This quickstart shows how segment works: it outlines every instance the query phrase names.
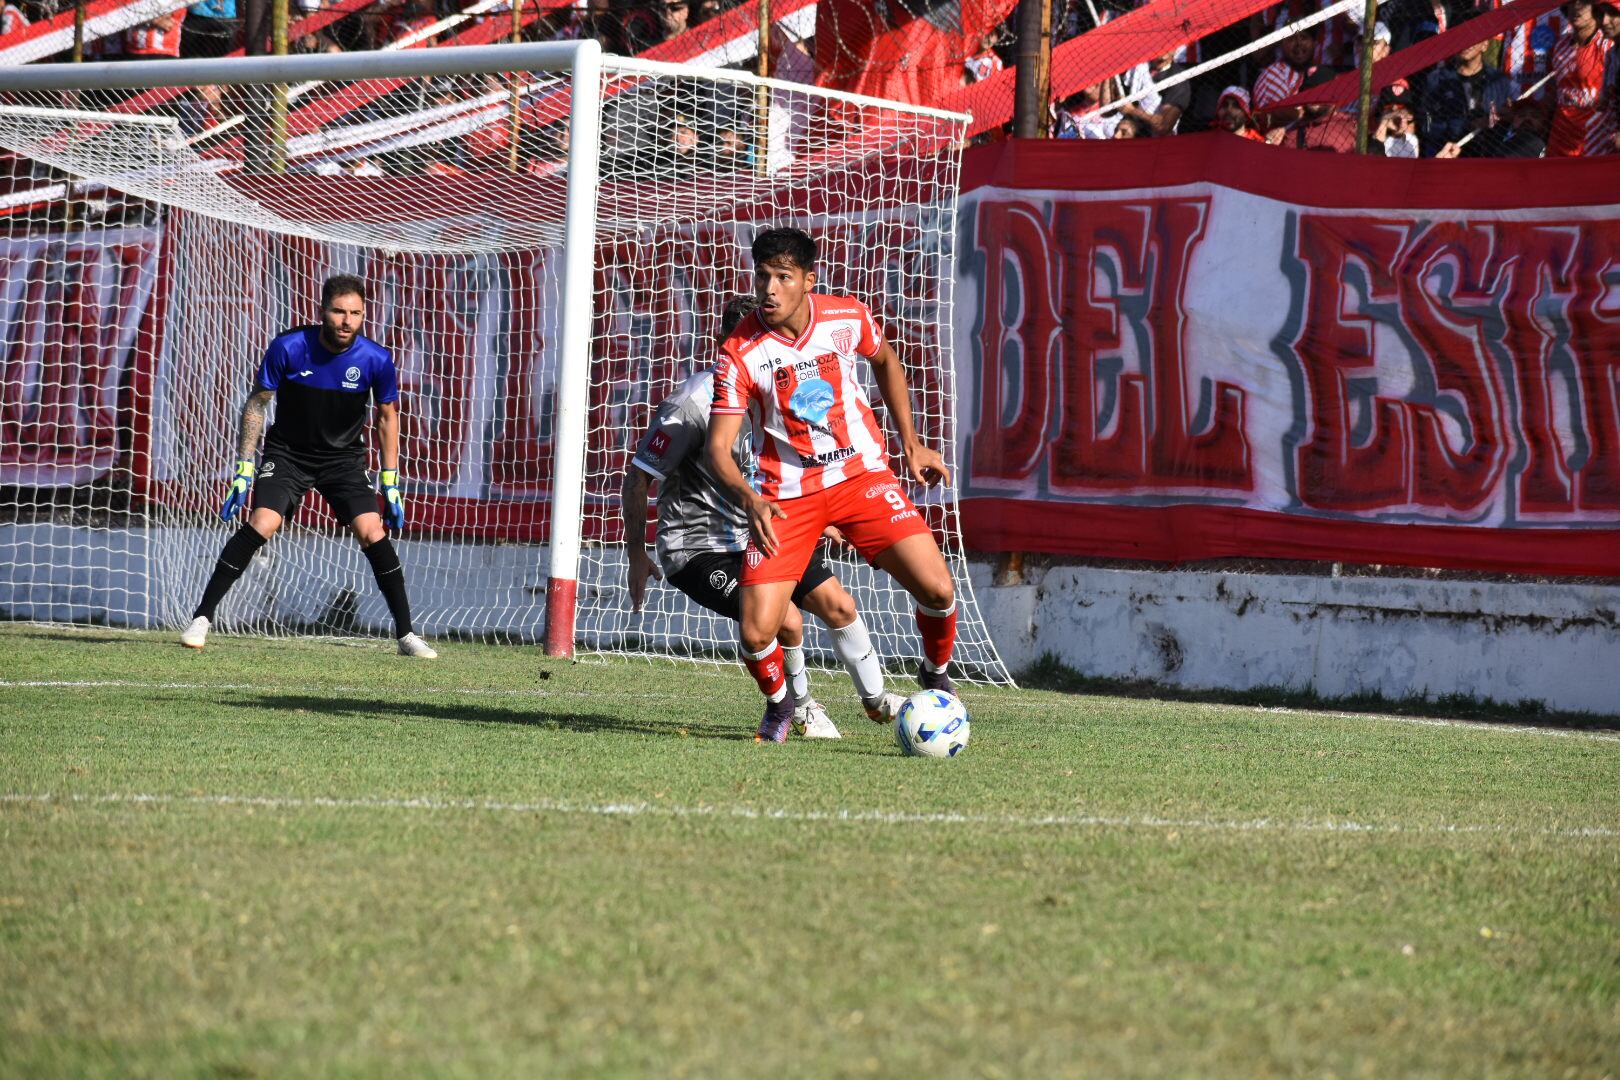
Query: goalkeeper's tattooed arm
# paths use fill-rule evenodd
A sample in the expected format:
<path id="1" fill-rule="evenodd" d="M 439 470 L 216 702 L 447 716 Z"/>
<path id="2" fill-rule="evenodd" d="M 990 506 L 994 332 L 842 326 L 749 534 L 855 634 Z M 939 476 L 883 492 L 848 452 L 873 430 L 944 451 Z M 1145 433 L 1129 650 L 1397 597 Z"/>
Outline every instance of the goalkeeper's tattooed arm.
<path id="1" fill-rule="evenodd" d="M 397 402 L 378 403 L 377 408 L 376 424 L 379 441 L 379 455 L 381 468 L 386 471 L 397 471 L 399 464 L 400 419 Z"/>
<path id="2" fill-rule="evenodd" d="M 257 390 L 246 399 L 241 411 L 238 438 L 238 460 L 253 461 L 257 456 L 260 440 L 263 434 L 268 407 L 275 393 L 268 390 Z"/>
<path id="3" fill-rule="evenodd" d="M 642 610 L 648 577 L 661 578 L 660 571 L 648 555 L 645 542 L 647 518 L 649 475 L 632 463 L 626 469 L 621 492 L 621 507 L 628 564 L 628 590 L 634 611 Z"/>

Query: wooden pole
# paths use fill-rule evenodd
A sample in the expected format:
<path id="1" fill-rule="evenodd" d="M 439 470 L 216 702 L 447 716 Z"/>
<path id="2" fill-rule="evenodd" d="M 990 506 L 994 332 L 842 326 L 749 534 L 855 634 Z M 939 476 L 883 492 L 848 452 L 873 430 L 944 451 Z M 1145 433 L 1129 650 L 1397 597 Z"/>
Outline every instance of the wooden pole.
<path id="1" fill-rule="evenodd" d="M 1044 138 L 1048 134 L 1050 101 L 1050 74 L 1051 0 L 1020 0 L 1018 11 L 1018 38 L 1015 80 L 1015 101 L 1014 134 L 1021 138 Z"/>
<path id="2" fill-rule="evenodd" d="M 269 171 L 275 173 L 285 173 L 288 102 L 288 88 L 285 83 L 273 85 L 271 92 L 269 127 Z M 273 55 L 285 57 L 288 53 L 288 37 L 289 5 L 288 0 L 271 0 L 271 50 Z"/>
<path id="3" fill-rule="evenodd" d="M 510 74 L 510 120 L 508 166 L 510 172 L 515 173 L 519 170 L 519 145 L 522 125 L 520 107 L 521 98 L 520 89 L 522 73 L 515 71 Z M 521 0 L 511 0 L 511 22 L 509 40 L 513 45 L 521 42 Z"/>
<path id="4" fill-rule="evenodd" d="M 72 62 L 81 64 L 84 60 L 85 30 L 86 13 L 85 8 L 85 0 L 75 0 L 74 11 L 74 34 L 72 54 Z"/>
<path id="5" fill-rule="evenodd" d="M 1369 149 L 1370 113 L 1372 101 L 1373 65 L 1373 46 L 1377 14 L 1378 0 L 1366 0 L 1364 8 L 1364 21 L 1362 39 L 1359 104 L 1357 123 L 1356 145 L 1358 154 L 1367 154 Z"/>
<path id="6" fill-rule="evenodd" d="M 768 171 L 770 130 L 769 125 L 770 100 L 768 87 L 761 86 L 756 89 L 756 172 L 764 176 Z M 756 73 L 762 78 L 767 78 L 771 75 L 770 64 L 771 29 L 769 0 L 758 0 L 758 15 Z"/>

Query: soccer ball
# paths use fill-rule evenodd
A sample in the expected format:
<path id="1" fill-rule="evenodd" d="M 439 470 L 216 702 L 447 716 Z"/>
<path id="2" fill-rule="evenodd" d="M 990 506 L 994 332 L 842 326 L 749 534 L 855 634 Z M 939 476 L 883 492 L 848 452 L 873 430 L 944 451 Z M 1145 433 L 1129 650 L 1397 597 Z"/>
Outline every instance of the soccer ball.
<path id="1" fill-rule="evenodd" d="M 907 755 L 948 758 L 956 756 L 968 744 L 970 731 L 968 714 L 962 702 L 952 694 L 936 690 L 924 690 L 911 696 L 898 711 L 895 722 L 895 738 L 902 751 Z"/>

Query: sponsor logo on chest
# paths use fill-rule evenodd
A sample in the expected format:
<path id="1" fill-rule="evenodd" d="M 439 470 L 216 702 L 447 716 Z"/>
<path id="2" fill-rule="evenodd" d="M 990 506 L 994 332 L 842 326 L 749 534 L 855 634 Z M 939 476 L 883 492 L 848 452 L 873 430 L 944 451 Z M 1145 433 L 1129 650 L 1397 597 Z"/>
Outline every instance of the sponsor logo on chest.
<path id="1" fill-rule="evenodd" d="M 344 373 L 344 381 L 342 385 L 344 389 L 357 389 L 361 375 L 361 369 L 357 366 L 349 366 Z"/>

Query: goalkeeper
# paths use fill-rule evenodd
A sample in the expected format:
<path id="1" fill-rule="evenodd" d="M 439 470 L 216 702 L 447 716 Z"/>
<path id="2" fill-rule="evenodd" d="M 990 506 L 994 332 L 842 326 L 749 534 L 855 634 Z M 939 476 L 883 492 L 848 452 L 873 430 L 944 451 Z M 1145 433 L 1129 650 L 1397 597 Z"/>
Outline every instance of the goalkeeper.
<path id="1" fill-rule="evenodd" d="M 713 393 L 711 369 L 689 375 L 659 406 L 624 476 L 621 497 L 629 565 L 629 591 L 634 607 L 640 610 L 648 578 L 661 576 L 644 545 L 649 481 L 659 481 L 657 551 L 664 578 L 699 604 L 734 621 L 741 615 L 739 582 L 748 534 L 747 519 L 711 474 L 704 455 Z M 837 728 L 810 695 L 802 647 L 803 630 L 799 607 L 817 616 L 829 628 L 835 652 L 852 675 L 869 719 L 888 722 L 905 698 L 884 690 L 882 667 L 854 601 L 826 565 L 818 549 L 800 579 L 778 640 L 782 646 L 784 672 L 795 700 L 793 727 L 807 738 L 839 738 Z M 744 295 L 729 300 L 722 315 L 721 340 L 758 305 L 755 297 Z M 745 472 L 751 471 L 750 438 L 745 428 L 735 447 Z"/>
<path id="2" fill-rule="evenodd" d="M 250 559 L 297 509 L 311 487 L 319 491 L 338 520 L 354 532 L 394 620 L 400 655 L 431 659 L 438 654 L 413 631 L 402 569 L 388 533 L 402 530 L 406 517 L 398 482 L 399 420 L 396 370 L 389 350 L 358 333 L 365 316 L 366 290 L 360 278 L 346 274 L 330 277 L 323 283 L 320 326 L 299 327 L 277 336 L 268 346 L 241 414 L 236 474 L 219 514 L 227 522 L 234 520 L 251 496 L 252 514 L 224 546 L 192 620 L 180 638 L 185 647 L 203 649 L 218 603 L 245 570 Z M 380 448 L 380 483 L 386 509 L 387 531 L 367 474 L 363 433 L 373 400 Z M 254 460 L 272 398 L 277 402 L 276 420 L 265 439 L 262 465 L 255 471 Z"/>

